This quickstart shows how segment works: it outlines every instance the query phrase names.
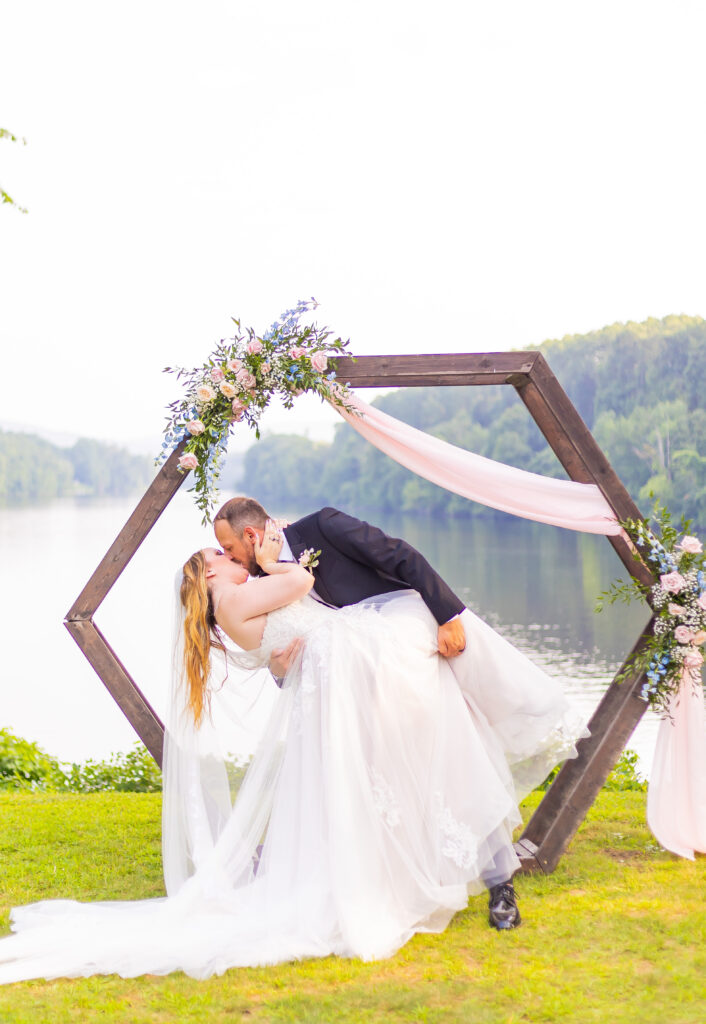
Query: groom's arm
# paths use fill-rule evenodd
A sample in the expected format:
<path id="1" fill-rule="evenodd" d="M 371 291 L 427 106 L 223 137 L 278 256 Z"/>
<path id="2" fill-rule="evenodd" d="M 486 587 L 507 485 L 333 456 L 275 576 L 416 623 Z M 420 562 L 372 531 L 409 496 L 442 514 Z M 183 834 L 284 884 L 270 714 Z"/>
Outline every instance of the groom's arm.
<path id="1" fill-rule="evenodd" d="M 447 656 L 463 649 L 463 627 L 455 618 L 464 609 L 464 605 L 422 555 L 404 540 L 391 537 L 378 528 L 332 508 L 324 508 L 318 515 L 319 526 L 324 537 L 343 554 L 394 578 L 419 592 L 440 626 L 440 653 L 447 653 L 442 647 L 442 640 L 450 645 Z"/>

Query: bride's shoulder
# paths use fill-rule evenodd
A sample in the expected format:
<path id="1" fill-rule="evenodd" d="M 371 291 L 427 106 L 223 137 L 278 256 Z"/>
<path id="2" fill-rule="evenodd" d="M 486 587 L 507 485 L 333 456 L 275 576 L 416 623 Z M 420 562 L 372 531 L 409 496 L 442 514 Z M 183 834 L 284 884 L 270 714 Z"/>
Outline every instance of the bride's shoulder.
<path id="1" fill-rule="evenodd" d="M 252 579 L 242 584 L 224 587 L 218 595 L 214 603 L 214 611 L 216 615 L 226 610 L 233 612 L 247 612 L 258 599 L 261 589 L 262 581 L 258 579 Z"/>
<path id="2" fill-rule="evenodd" d="M 229 588 L 225 588 L 214 605 L 214 613 L 216 621 L 221 630 L 239 646 L 246 650 L 254 650 L 259 646 L 266 617 L 257 600 L 257 589 L 255 582 Z"/>

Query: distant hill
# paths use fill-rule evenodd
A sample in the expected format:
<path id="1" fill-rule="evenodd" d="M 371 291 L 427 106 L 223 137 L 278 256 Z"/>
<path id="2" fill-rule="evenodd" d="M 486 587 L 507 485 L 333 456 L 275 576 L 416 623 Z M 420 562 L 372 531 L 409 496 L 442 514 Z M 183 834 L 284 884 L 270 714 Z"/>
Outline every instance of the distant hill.
<path id="1" fill-rule="evenodd" d="M 99 496 L 124 496 L 146 487 L 156 473 L 152 461 L 146 457 L 133 455 L 120 447 L 88 439 L 79 439 L 69 447 L 59 446 L 34 434 L 0 430 L 0 504 L 12 504 L 39 501 L 75 494 L 87 494 Z"/>
<path id="2" fill-rule="evenodd" d="M 699 317 L 673 316 L 636 323 L 616 324 L 595 332 L 546 341 L 539 348 L 642 511 L 649 512 L 651 491 L 672 510 L 706 526 L 706 320 Z M 332 444 L 316 444 L 298 436 L 270 436 L 249 449 L 245 457 L 243 481 L 272 510 L 329 503 L 362 514 L 396 510 L 424 513 L 476 514 L 486 511 L 413 475 L 360 439 L 353 429 L 341 423 Z M 375 400 L 373 404 L 401 420 L 487 457 L 539 473 L 560 476 L 565 474 L 519 398 L 510 387 L 401 389 Z"/>

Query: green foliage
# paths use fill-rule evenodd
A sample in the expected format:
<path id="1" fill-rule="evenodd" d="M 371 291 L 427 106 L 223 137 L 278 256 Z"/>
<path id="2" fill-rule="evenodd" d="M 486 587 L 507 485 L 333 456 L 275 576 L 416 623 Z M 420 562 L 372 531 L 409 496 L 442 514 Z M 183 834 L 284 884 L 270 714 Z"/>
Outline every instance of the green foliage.
<path id="1" fill-rule="evenodd" d="M 682 516 L 679 530 L 673 523 L 671 513 L 656 502 L 651 516 L 641 520 L 626 519 L 621 525 L 635 545 L 636 550 L 657 581 L 650 587 L 633 578 L 617 580 L 598 597 L 597 611 L 617 602 L 648 601 L 655 615 L 651 633 L 631 656 L 617 677 L 617 682 L 644 674 L 640 695 L 663 717 L 672 718 L 671 703 L 687 678 L 700 687 L 703 656 L 700 650 L 706 638 L 706 611 L 700 604 L 706 570 L 706 555 L 698 538 L 690 535 L 691 521 Z M 672 587 L 665 582 L 671 577 Z"/>
<path id="2" fill-rule="evenodd" d="M 82 764 L 64 764 L 47 754 L 36 744 L 17 737 L 4 728 L 0 733 L 0 789 L 87 793 L 107 791 L 145 793 L 161 791 L 162 785 L 161 771 L 145 747 L 138 742 L 130 752 L 115 753 L 106 762 L 89 760 Z"/>
<path id="3" fill-rule="evenodd" d="M 142 793 L 159 792 L 162 788 L 162 773 L 143 744 L 137 742 L 131 751 L 115 753 L 106 761 L 65 764 L 47 754 L 36 744 L 14 736 L 7 730 L 0 730 L 0 789 L 85 793 L 108 791 Z M 647 783 L 638 773 L 638 754 L 630 749 L 624 751 L 603 787 L 611 791 L 634 790 L 645 791 Z M 247 763 L 232 762 L 227 765 L 231 790 L 238 789 L 247 768 Z M 560 769 L 558 765 L 537 789 L 546 791 Z"/>
<path id="4" fill-rule="evenodd" d="M 73 467 L 74 481 L 84 492 L 97 496 L 122 496 L 147 486 L 152 478 L 153 472 L 148 458 L 132 455 L 124 449 L 105 443 L 83 438 L 66 451 L 66 455 Z"/>
<path id="5" fill-rule="evenodd" d="M 5 789 L 20 790 L 55 789 L 61 787 L 62 773 L 58 761 L 47 754 L 36 744 L 15 736 L 5 729 L 0 729 L 0 790 Z"/>
<path id="6" fill-rule="evenodd" d="M 545 342 L 540 349 L 635 500 L 644 504 L 650 494 L 702 525 L 706 525 L 706 407 L 703 384 L 706 373 L 706 319 L 674 316 L 639 323 L 617 324 L 597 332 Z M 408 511 L 424 514 L 472 515 L 489 511 L 416 477 L 370 446 L 364 445 L 351 427 L 341 423 L 332 444 L 324 446 L 299 438 L 272 436 L 246 453 L 243 479 L 273 511 L 329 503 L 357 513 Z M 403 389 L 375 399 L 373 404 L 403 421 L 481 455 L 544 475 L 564 477 L 562 468 L 512 387 L 507 387 Z"/>
<path id="7" fill-rule="evenodd" d="M 350 342 L 334 337 L 332 331 L 315 323 L 300 325 L 301 318 L 319 306 L 313 297 L 285 311 L 260 338 L 235 317 L 236 333 L 230 340 L 221 339 L 203 365 L 192 369 L 167 367 L 164 372 L 173 373 L 182 381 L 186 394 L 170 404 L 161 453 L 155 462 L 159 465 L 168 458 L 171 451 L 186 441 L 178 463 L 180 471 L 195 471 L 192 491 L 204 525 L 210 521 L 217 495 L 217 484 L 233 423 L 243 421 L 260 438 L 259 420 L 275 395 L 286 409 L 291 409 L 296 396 L 307 392 L 346 407 L 347 386 L 335 381 L 335 371 L 328 366 L 329 355 L 344 356 Z"/>
<path id="8" fill-rule="evenodd" d="M 612 792 L 627 791 L 646 791 L 648 782 L 639 774 L 639 758 L 637 752 L 627 748 L 622 753 L 618 761 L 608 776 L 602 789 Z M 561 765 L 557 765 L 537 788 L 536 791 L 546 791 L 559 773 Z"/>
<path id="9" fill-rule="evenodd" d="M 73 487 L 73 469 L 65 451 L 33 435 L 0 432 L 0 502 L 9 504 L 30 501 L 42 501 L 71 494 Z"/>
<path id="10" fill-rule="evenodd" d="M 257 444 L 248 449 L 244 456 L 243 470 L 244 478 L 257 481 L 256 491 L 259 499 L 267 503 L 271 495 L 277 495 L 277 501 L 284 506 L 291 507 L 301 503 L 304 488 L 307 502 L 314 504 L 326 504 L 322 481 L 330 446 L 323 444 L 316 444 L 303 437 L 295 435 L 266 436 Z M 283 466 L 296 466 L 296 473 L 283 472 Z"/>
<path id="11" fill-rule="evenodd" d="M 31 434 L 0 431 L 0 504 L 14 504 L 45 501 L 74 494 L 89 494 L 99 496 L 123 496 L 145 487 L 152 477 L 153 471 L 148 458 L 132 455 L 119 447 L 88 439 L 80 439 L 70 448 L 61 448 Z"/>
<path id="12" fill-rule="evenodd" d="M 26 213 L 28 212 L 26 208 L 19 206 L 16 202 L 4 189 L 0 187 L 0 203 L 14 206 L 19 212 Z M 26 146 L 26 140 L 18 137 L 6 129 L 0 128 L 0 139 L 5 139 L 11 142 L 20 143 Z"/>
<path id="13" fill-rule="evenodd" d="M 157 792 L 162 790 L 162 774 L 153 758 L 142 744 L 136 743 L 130 752 L 113 753 L 109 760 L 97 762 L 90 759 L 82 764 L 74 764 L 63 766 L 64 784 L 61 788 L 72 792 L 89 793 L 104 791 L 143 793 Z"/>
<path id="14" fill-rule="evenodd" d="M 643 792 L 647 790 L 647 782 L 638 770 L 639 764 L 638 754 L 633 750 L 627 749 L 622 753 L 620 758 L 606 780 L 603 789 L 611 792 L 634 791 L 639 791 Z"/>

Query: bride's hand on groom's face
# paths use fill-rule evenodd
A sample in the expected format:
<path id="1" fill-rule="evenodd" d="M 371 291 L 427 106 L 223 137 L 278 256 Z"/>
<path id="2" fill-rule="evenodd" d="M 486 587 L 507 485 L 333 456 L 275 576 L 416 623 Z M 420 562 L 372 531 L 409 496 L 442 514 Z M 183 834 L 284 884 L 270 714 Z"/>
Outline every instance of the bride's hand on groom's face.
<path id="1" fill-rule="evenodd" d="M 282 548 L 284 539 L 280 528 L 276 526 L 276 521 L 268 519 L 266 521 L 262 539 L 256 534 L 254 544 L 255 558 L 259 566 L 267 573 L 267 566 L 277 562 Z"/>

